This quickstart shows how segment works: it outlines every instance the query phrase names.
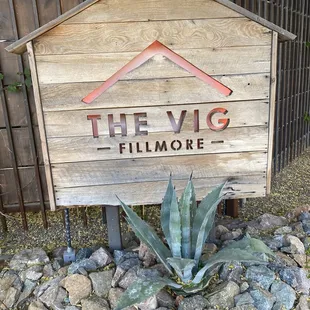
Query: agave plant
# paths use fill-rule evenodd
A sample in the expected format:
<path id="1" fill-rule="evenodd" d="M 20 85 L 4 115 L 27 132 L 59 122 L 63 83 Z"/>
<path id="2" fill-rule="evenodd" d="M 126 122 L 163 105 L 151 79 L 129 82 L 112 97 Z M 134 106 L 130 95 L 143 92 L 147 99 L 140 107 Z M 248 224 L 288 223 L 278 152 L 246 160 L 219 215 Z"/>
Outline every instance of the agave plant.
<path id="1" fill-rule="evenodd" d="M 205 242 L 213 226 L 217 206 L 224 197 L 223 190 L 225 183 L 217 187 L 206 196 L 197 207 L 196 197 L 192 180 L 190 179 L 179 201 L 178 201 L 171 176 L 161 208 L 161 226 L 167 243 L 167 247 L 157 235 L 152 227 L 142 220 L 133 210 L 120 200 L 121 205 L 127 216 L 126 219 L 139 239 L 149 247 L 154 253 L 170 274 L 170 278 L 163 277 L 156 279 L 139 279 L 128 288 L 119 300 L 116 310 L 120 310 L 141 302 L 160 291 L 163 287 L 168 286 L 178 294 L 188 295 L 203 290 L 207 286 L 214 275 L 214 270 L 224 263 L 234 261 L 261 263 L 266 263 L 254 254 L 258 252 L 274 256 L 273 252 L 261 241 L 247 235 L 241 240 L 227 246 L 212 256 L 206 261 L 200 261 Z"/>

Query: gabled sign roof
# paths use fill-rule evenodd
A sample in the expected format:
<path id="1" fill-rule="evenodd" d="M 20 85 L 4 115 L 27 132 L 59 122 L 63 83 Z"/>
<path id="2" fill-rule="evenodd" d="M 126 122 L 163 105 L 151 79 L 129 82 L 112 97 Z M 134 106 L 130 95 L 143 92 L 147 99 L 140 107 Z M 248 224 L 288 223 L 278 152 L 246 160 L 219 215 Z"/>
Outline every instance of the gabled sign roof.
<path id="1" fill-rule="evenodd" d="M 150 45 L 123 67 L 104 82 L 104 83 L 89 94 L 82 100 L 85 103 L 90 103 L 93 101 L 109 88 L 115 84 L 119 80 L 131 71 L 137 68 L 151 58 L 157 54 L 160 54 L 166 57 L 179 66 L 192 74 L 201 80 L 215 88 L 219 91 L 226 96 L 230 95 L 233 91 L 198 68 L 176 53 L 174 52 L 158 41 L 155 41 Z"/>
<path id="2" fill-rule="evenodd" d="M 26 44 L 41 35 L 81 12 L 90 6 L 94 4 L 100 0 L 87 0 L 82 3 L 74 8 L 68 11 L 62 15 L 39 28 L 30 33 L 19 40 L 6 47 L 6 51 L 18 54 L 21 54 L 26 51 Z M 258 16 L 228 0 L 213 0 L 227 7 L 269 29 L 278 33 L 280 41 L 295 40 L 296 36 L 288 31 Z"/>

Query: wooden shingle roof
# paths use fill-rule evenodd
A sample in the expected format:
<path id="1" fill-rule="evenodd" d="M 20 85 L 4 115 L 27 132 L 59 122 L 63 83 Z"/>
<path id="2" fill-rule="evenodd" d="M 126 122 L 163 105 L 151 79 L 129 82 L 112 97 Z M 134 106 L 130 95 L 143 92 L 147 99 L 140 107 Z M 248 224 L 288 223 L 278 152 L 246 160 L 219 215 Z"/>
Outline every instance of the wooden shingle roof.
<path id="1" fill-rule="evenodd" d="M 101 0 L 87 0 L 53 20 L 46 24 L 6 47 L 6 51 L 17 54 L 21 54 L 26 51 L 26 44 L 34 39 L 39 36 L 43 34 L 74 16 L 78 14 L 87 8 Z M 279 35 L 279 40 L 282 41 L 294 40 L 297 37 L 294 34 L 268 21 L 230 1 L 231 0 L 213 0 L 248 18 L 269 29 L 278 33 Z"/>

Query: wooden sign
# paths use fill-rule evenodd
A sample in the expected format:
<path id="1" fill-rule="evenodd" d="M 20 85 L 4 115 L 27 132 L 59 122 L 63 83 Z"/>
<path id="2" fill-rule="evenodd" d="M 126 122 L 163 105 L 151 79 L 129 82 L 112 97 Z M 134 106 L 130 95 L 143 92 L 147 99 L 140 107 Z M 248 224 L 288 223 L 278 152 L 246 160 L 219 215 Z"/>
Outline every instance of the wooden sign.
<path id="1" fill-rule="evenodd" d="M 171 173 L 177 192 L 181 192 L 192 173 L 198 201 L 218 184 L 231 179 L 227 190 L 232 198 L 265 196 L 270 190 L 277 45 L 279 35 L 281 40 L 291 39 L 293 35 L 280 28 L 225 0 L 166 1 L 110 0 L 100 1 L 88 0 L 62 17 L 9 47 L 10 51 L 20 53 L 27 46 L 31 66 L 51 208 L 78 205 L 118 205 L 117 195 L 128 204 L 144 205 L 161 203 Z"/>

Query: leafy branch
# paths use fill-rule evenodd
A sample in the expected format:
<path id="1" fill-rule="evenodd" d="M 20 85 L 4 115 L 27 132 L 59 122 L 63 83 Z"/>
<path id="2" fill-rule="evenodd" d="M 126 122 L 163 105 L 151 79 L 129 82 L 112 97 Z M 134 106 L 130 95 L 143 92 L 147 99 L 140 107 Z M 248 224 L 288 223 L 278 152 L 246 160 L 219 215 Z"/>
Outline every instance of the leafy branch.
<path id="1" fill-rule="evenodd" d="M 31 72 L 29 68 L 25 68 L 24 72 L 18 72 L 17 75 L 20 75 L 24 76 L 24 83 L 20 82 L 21 81 L 16 81 L 3 88 L 6 89 L 7 89 L 7 91 L 15 93 L 19 92 L 23 86 L 23 84 L 28 88 L 32 87 Z M 0 73 L 0 80 L 1 82 L 4 78 L 4 77 L 3 73 Z"/>
<path id="2" fill-rule="evenodd" d="M 304 119 L 306 122 L 310 122 L 310 116 L 308 112 L 307 111 L 304 115 Z"/>

